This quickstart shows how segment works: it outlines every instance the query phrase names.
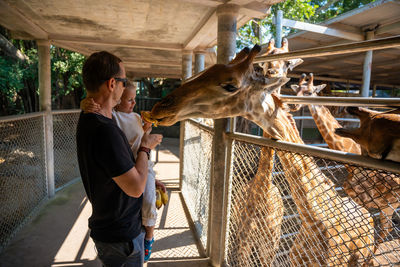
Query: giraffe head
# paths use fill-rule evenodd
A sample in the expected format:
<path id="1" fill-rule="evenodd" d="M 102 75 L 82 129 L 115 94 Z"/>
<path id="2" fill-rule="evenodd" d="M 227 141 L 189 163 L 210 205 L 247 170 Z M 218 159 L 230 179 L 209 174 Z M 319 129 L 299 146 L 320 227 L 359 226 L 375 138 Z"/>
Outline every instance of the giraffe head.
<path id="1" fill-rule="evenodd" d="M 255 57 L 261 50 L 261 46 L 255 45 L 252 50 L 244 49 L 228 64 L 217 64 L 204 71 L 186 82 L 154 106 L 151 111 L 150 116 L 153 120 L 157 120 L 159 125 L 165 126 L 169 126 L 179 121 L 189 118 L 195 118 L 199 117 L 217 119 L 238 116 L 243 116 L 247 113 L 253 112 L 256 107 L 262 112 L 263 108 L 262 104 L 265 98 L 279 87 L 286 83 L 289 79 L 285 77 L 266 77 L 263 73 L 263 69 L 257 65 L 253 66 L 253 61 Z"/>
<path id="2" fill-rule="evenodd" d="M 311 73 L 307 76 L 304 72 L 301 76 L 297 85 L 295 84 L 291 85 L 292 90 L 293 89 L 297 96 L 317 96 L 319 92 L 323 90 L 326 86 L 326 84 L 322 84 L 317 86 L 314 86 L 313 82 L 314 76 L 313 78 L 313 73 Z M 291 107 L 291 111 L 297 111 L 303 106 L 300 104 L 296 104 L 292 109 Z"/>
<path id="3" fill-rule="evenodd" d="M 357 116 L 360 120 L 360 127 L 351 129 L 341 128 L 336 129 L 335 133 L 340 136 L 350 138 L 360 145 L 362 150 L 362 154 L 379 159 L 387 159 L 400 162 L 400 115 L 394 113 L 397 112 L 379 112 L 357 107 L 349 107 L 345 110 L 350 114 Z"/>
<path id="4" fill-rule="evenodd" d="M 291 70 L 302 63 L 304 61 L 301 59 L 292 59 L 287 61 L 283 60 L 279 60 L 262 63 L 260 63 L 260 66 L 263 70 L 264 76 L 269 77 L 281 77 L 286 76 L 288 70 Z M 266 52 L 261 55 L 273 55 L 290 52 L 289 51 L 288 39 L 284 38 L 281 44 L 281 48 L 275 47 L 275 39 L 270 39 Z"/>

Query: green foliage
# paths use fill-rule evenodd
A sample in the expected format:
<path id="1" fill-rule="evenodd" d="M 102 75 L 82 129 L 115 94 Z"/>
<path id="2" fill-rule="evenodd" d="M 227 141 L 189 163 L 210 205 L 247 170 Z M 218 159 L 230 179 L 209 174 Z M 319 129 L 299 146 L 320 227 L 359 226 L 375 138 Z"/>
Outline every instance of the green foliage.
<path id="1" fill-rule="evenodd" d="M 180 79 L 162 78 L 143 78 L 139 80 L 139 82 L 138 95 L 146 97 L 155 98 L 160 98 L 164 97 L 175 89 L 180 86 L 181 82 Z"/>
<path id="2" fill-rule="evenodd" d="M 25 49 L 24 53 L 29 57 L 29 61 L 25 62 L 16 61 L 4 56 L 0 56 L 0 98 L 2 109 L 1 115 L 16 114 L 26 113 L 24 102 L 24 90 L 28 83 L 32 83 L 37 86 L 38 82 L 37 55 L 36 49 L 32 48 L 30 49 Z"/>
<path id="3" fill-rule="evenodd" d="M 52 100 L 55 101 L 59 98 L 70 94 L 75 91 L 83 88 L 83 83 L 81 73 L 85 57 L 81 54 L 52 46 L 50 51 L 51 55 L 51 62 L 52 84 Z"/>
<path id="4" fill-rule="evenodd" d="M 24 62 L 14 60 L 8 57 L 0 50 L 0 102 L 1 110 L 0 115 L 5 115 L 18 114 L 39 111 L 38 68 L 38 55 L 36 43 L 34 41 L 14 40 L 10 39 L 14 46 L 27 56 L 28 60 Z M 84 93 L 81 72 L 85 57 L 81 54 L 53 46 L 50 46 L 51 60 L 52 98 L 52 104 L 53 108 L 74 108 L 79 107 L 79 103 Z M 0 33 L 7 37 L 7 31 L 0 28 Z"/>
<path id="5" fill-rule="evenodd" d="M 284 18 L 312 23 L 320 23 L 354 9 L 359 8 L 376 0 L 294 0 L 286 0 L 286 1 L 273 5 L 271 9 L 271 14 L 263 20 L 252 20 L 238 30 L 237 45 L 238 51 L 247 46 L 252 46 L 257 43 L 259 44 L 268 42 L 276 33 L 275 26 L 273 23 L 273 18 L 278 10 L 282 10 Z M 291 33 L 295 32 L 295 30 L 284 27 L 283 32 L 285 36 Z M 258 26 L 259 30 L 255 30 Z"/>

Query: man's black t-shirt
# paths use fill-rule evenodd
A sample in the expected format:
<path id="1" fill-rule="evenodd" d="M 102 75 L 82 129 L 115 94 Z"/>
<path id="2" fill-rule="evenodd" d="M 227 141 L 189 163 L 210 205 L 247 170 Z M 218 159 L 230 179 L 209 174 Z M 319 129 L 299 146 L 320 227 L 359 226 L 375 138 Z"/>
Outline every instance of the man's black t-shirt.
<path id="1" fill-rule="evenodd" d="M 135 163 L 133 155 L 126 137 L 113 120 L 103 116 L 91 113 L 86 114 L 81 113 L 78 123 L 77 130 L 77 150 L 79 166 L 82 179 L 87 195 L 92 205 L 92 214 L 89 220 L 90 236 L 96 240 L 106 242 L 122 242 L 129 241 L 136 237 L 141 231 L 141 216 L 142 196 L 139 198 L 133 198 L 126 195 L 114 181 L 112 178 L 123 174 L 132 168 Z"/>

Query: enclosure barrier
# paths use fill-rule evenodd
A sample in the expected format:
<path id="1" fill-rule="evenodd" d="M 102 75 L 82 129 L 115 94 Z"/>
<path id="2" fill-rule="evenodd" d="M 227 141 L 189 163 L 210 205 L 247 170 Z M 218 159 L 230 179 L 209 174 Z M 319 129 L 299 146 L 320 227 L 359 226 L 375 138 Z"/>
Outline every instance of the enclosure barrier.
<path id="1" fill-rule="evenodd" d="M 184 200 L 188 209 L 195 228 L 196 234 L 204 250 L 207 246 L 208 229 L 209 207 L 210 181 L 211 171 L 211 160 L 213 133 L 212 129 L 191 120 L 184 122 L 183 158 L 181 156 L 181 164 L 182 168 L 181 173 L 181 189 Z"/>
<path id="2" fill-rule="evenodd" d="M 15 234 L 39 209 L 48 198 L 48 186 L 46 174 L 45 150 L 44 146 L 45 138 L 44 134 L 45 112 L 39 112 L 25 115 L 9 116 L 0 118 L 0 212 L 0 253 Z M 79 115 L 79 110 L 70 110 L 53 112 L 54 157 L 55 187 L 56 191 L 67 185 L 80 176 L 76 156 L 75 130 Z"/>
<path id="3" fill-rule="evenodd" d="M 400 164 L 388 161 L 383 161 L 338 151 L 267 139 L 250 135 L 234 133 L 226 133 L 226 140 L 233 145 L 226 191 L 228 192 L 227 205 L 228 212 L 225 245 L 225 266 L 345 266 L 349 264 L 375 266 L 394 266 L 400 263 L 400 219 L 397 210 L 400 204 Z M 189 186 L 182 186 L 182 192 L 189 207 L 190 213 L 196 223 L 196 232 L 203 245 L 207 244 L 204 239 L 207 223 L 198 217 L 208 218 L 209 203 L 205 198 L 202 181 L 209 180 L 210 170 L 200 169 L 211 164 L 210 144 L 212 136 L 212 129 L 197 122 L 190 120 L 185 122 L 183 168 L 185 173 L 182 177 Z M 264 160 L 260 165 L 261 155 L 265 153 L 274 155 L 269 163 Z M 206 144 L 204 156 L 200 155 L 200 149 L 193 149 L 196 144 L 199 148 L 204 140 Z"/>
<path id="4" fill-rule="evenodd" d="M 54 150 L 54 169 L 55 185 L 56 191 L 67 185 L 76 178 L 80 178 L 79 168 L 76 153 L 76 138 L 75 138 L 77 123 L 79 118 L 80 110 L 66 110 L 62 111 L 53 111 L 53 128 Z"/>
<path id="5" fill-rule="evenodd" d="M 259 137 L 231 133 L 226 135 L 233 144 L 233 155 L 230 173 L 229 190 L 229 212 L 225 259 L 228 266 L 264 266 L 273 261 L 272 266 L 344 266 L 352 260 L 359 264 L 365 264 L 377 266 L 394 266 L 400 262 L 399 218 L 396 212 L 400 198 L 400 164 L 372 159 L 330 150 L 283 142 L 277 142 Z M 272 158 L 273 168 L 269 169 L 259 165 L 260 154 L 270 150 L 276 155 Z M 277 212 L 276 202 L 283 202 L 283 213 Z M 256 175 L 261 167 L 266 172 L 261 178 Z M 275 197 L 271 197 L 274 186 L 279 193 Z M 355 179 L 355 184 L 349 184 L 350 179 Z M 353 190 L 358 192 L 352 195 Z"/>

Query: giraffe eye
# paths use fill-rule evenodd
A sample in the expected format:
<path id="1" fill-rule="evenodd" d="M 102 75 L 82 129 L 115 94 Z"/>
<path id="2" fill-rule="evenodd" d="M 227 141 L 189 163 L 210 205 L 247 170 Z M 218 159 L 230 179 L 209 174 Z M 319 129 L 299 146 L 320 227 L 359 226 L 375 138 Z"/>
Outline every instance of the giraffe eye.
<path id="1" fill-rule="evenodd" d="M 239 89 L 235 86 L 229 83 L 227 84 L 221 84 L 220 86 L 226 90 L 226 91 L 230 92 L 234 92 Z"/>

